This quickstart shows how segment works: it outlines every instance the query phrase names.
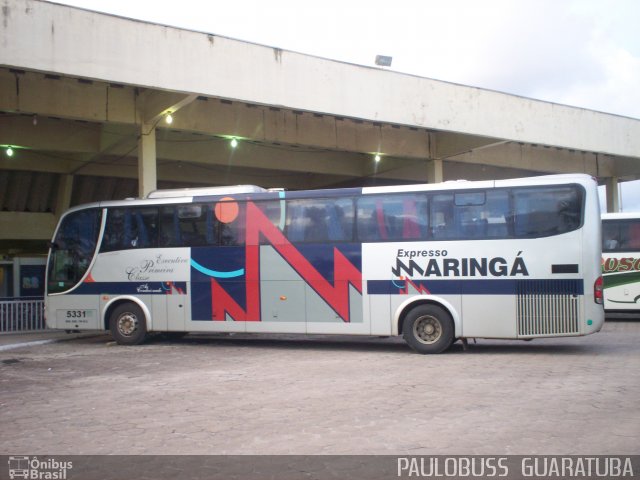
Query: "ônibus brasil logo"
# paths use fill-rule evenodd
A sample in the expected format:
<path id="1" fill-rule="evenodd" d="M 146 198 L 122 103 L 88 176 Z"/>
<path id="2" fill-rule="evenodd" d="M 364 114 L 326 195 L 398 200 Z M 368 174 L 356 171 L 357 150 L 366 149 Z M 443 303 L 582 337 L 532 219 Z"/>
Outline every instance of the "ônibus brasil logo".
<path id="1" fill-rule="evenodd" d="M 61 461 L 51 458 L 40 460 L 36 457 L 22 456 L 10 456 L 8 462 L 9 476 L 10 480 L 17 479 L 50 480 L 67 480 L 67 471 L 73 468 L 72 461 Z"/>

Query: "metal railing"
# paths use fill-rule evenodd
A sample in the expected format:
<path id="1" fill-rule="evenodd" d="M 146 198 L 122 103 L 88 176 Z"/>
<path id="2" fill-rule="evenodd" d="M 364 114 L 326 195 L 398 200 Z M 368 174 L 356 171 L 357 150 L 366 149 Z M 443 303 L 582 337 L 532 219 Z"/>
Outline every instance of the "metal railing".
<path id="1" fill-rule="evenodd" d="M 0 298 L 0 334 L 15 332 L 24 332 L 45 330 L 46 326 L 44 316 L 44 299 L 41 297 L 24 297 L 20 298 Z"/>

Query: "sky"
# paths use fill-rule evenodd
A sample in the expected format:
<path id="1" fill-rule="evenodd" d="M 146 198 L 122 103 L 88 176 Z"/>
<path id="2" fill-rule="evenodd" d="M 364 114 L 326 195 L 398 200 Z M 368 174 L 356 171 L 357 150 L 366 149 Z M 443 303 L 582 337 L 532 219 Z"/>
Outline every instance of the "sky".
<path id="1" fill-rule="evenodd" d="M 356 64 L 373 66 L 377 54 L 393 57 L 391 70 L 640 119 L 640 0 L 290 0 L 180 0 L 57 0 L 57 2 L 89 9 L 233 38 Z M 621 188 L 623 210 L 640 210 L 640 182 L 626 182 Z"/>

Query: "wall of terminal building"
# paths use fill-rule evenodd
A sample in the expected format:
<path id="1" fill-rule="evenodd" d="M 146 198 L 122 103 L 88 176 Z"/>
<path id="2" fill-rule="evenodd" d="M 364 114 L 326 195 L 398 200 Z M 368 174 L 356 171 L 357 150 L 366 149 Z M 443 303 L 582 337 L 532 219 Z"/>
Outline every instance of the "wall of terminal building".
<path id="1" fill-rule="evenodd" d="M 41 297 L 44 295 L 46 257 L 42 255 L 38 256 L 15 256 L 11 258 L 5 254 L 0 257 L 0 299 L 12 298 Z"/>

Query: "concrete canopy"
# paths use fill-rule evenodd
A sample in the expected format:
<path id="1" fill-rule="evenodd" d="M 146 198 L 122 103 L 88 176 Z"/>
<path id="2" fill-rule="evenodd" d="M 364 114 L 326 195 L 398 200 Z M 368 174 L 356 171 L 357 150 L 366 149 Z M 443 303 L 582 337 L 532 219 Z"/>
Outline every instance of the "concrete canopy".
<path id="1" fill-rule="evenodd" d="M 19 250 L 26 240 L 40 241 L 51 236 L 56 216 L 72 204 L 144 194 L 157 187 L 239 184 L 247 183 L 292 189 L 469 179 L 501 178 L 561 172 L 586 172 L 615 187 L 617 181 L 640 178 L 640 120 L 633 119 L 373 68 L 347 64 L 208 34 L 137 21 L 36 0 L 3 0 L 0 36 L 0 146 L 13 146 L 15 156 L 0 155 L 0 253 Z M 230 146 L 231 137 L 240 140 L 237 149 Z M 171 126 L 164 121 L 168 113 L 174 118 Z M 379 164 L 372 158 L 381 153 Z"/>

